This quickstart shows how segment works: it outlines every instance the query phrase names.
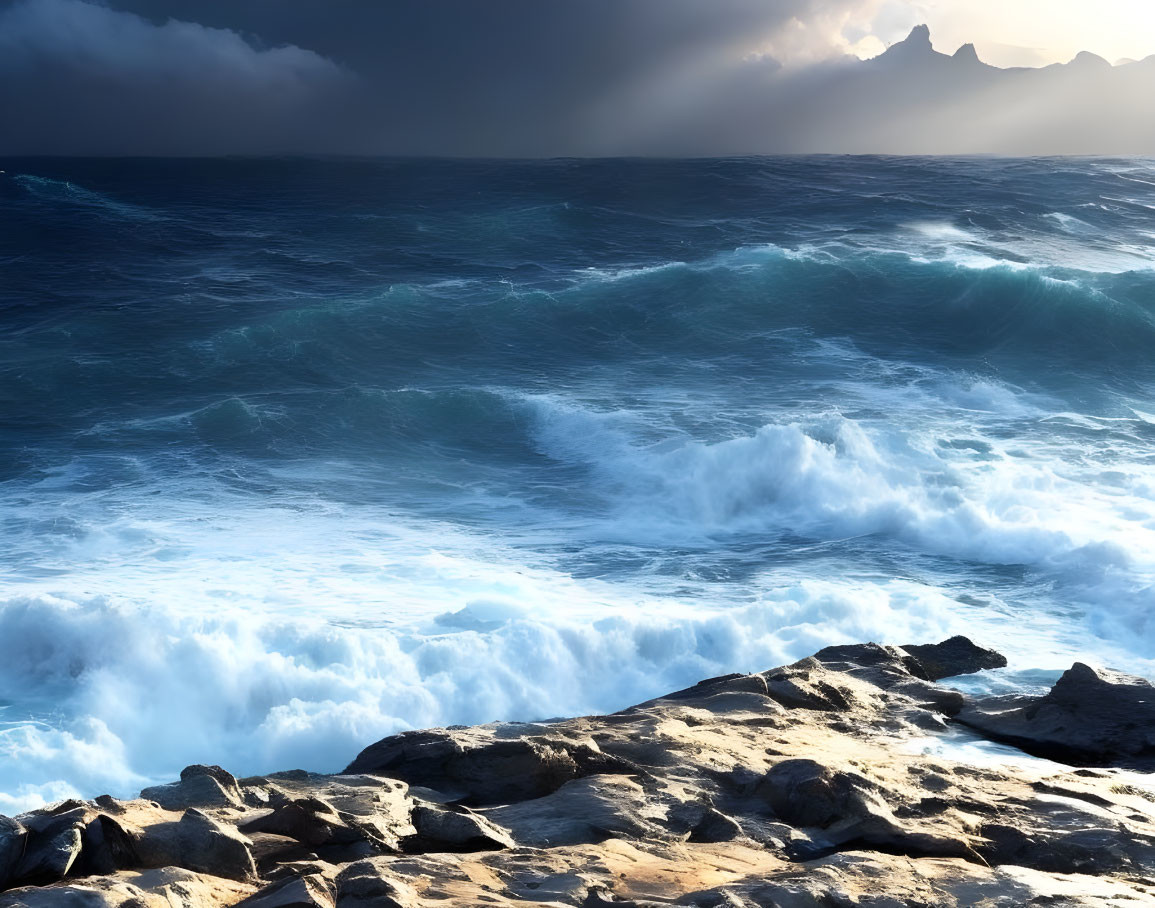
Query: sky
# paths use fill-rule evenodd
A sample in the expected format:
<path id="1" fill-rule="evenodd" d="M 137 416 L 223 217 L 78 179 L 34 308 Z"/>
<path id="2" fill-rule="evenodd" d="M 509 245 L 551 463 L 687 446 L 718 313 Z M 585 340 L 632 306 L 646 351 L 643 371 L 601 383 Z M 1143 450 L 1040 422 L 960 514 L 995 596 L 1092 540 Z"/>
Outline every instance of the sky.
<path id="1" fill-rule="evenodd" d="M 941 57 L 972 41 L 983 61 L 1003 68 L 1065 63 L 1086 49 L 1112 62 L 1155 54 L 1155 3 L 1146 0 L 796 0 L 0 0 L 0 154 L 414 154 L 495 156 L 741 154 L 783 152 L 1054 153 L 1155 154 L 1155 127 L 1148 102 L 1155 64 L 1103 70 L 1091 61 L 1025 75 Z M 923 22 L 930 26 L 930 44 L 921 31 L 901 52 L 882 54 Z"/>
<path id="2" fill-rule="evenodd" d="M 993 0 L 925 0 L 892 4 L 893 11 L 883 10 L 876 21 L 883 38 L 893 41 L 901 38 L 908 29 L 897 23 L 912 19 L 928 24 L 942 49 L 952 51 L 965 42 L 973 42 L 983 60 L 998 66 L 1035 66 L 1068 61 L 1081 51 L 1087 50 L 1114 62 L 1123 59 L 1139 59 L 1155 53 L 1155 3 L 1150 0 Z"/>

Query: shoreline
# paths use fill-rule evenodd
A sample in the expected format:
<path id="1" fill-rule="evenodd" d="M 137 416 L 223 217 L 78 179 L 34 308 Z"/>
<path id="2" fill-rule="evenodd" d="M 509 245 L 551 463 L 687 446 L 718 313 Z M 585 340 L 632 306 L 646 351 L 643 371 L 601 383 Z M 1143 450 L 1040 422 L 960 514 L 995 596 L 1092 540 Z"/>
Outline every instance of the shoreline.
<path id="1" fill-rule="evenodd" d="M 734 908 L 773 906 L 1125 905 L 1155 900 L 1155 778 L 1155 689 L 1144 680 L 1075 663 L 1044 696 L 970 696 L 938 682 L 1007 665 L 1004 657 L 958 637 L 939 644 L 898 647 L 869 644 L 829 647 L 790 666 L 711 679 L 610 715 L 405 732 L 368 745 L 340 774 L 324 775 L 298 770 L 240 779 L 218 766 L 188 766 L 178 782 L 146 788 L 136 800 L 72 800 L 0 821 L 0 908 L 80 904 L 102 908 L 232 908 L 319 908 L 538 905 Z M 1021 764 L 969 759 L 950 743 L 956 729 L 1025 754 Z"/>

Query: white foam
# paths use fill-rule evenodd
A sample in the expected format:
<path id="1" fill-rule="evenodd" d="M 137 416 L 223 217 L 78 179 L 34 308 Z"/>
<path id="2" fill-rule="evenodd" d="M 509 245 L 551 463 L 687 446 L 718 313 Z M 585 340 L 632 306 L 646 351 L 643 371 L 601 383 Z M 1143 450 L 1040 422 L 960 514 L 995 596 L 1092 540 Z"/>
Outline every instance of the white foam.
<path id="1" fill-rule="evenodd" d="M 226 610 L 197 614 L 99 599 L 76 601 L 42 596 L 0 604 L 0 681 L 5 689 L 49 690 L 58 713 L 53 722 L 13 720 L 0 729 L 0 809 L 10 812 L 69 795 L 130 794 L 147 782 L 174 777 L 181 767 L 194 761 L 222 763 L 240 774 L 296 767 L 337 771 L 366 744 L 401 729 L 507 718 L 527 719 L 613 710 L 724 672 L 759 670 L 796 659 L 826 644 L 864 639 L 932 639 L 961 627 L 944 596 L 911 583 L 805 582 L 763 591 L 756 601 L 738 608 L 678 608 L 676 604 L 619 601 L 597 608 L 537 615 L 527 604 L 472 603 L 464 610 L 484 620 L 485 630 L 445 631 L 447 622 L 407 628 L 348 628 L 317 621 Z"/>
<path id="2" fill-rule="evenodd" d="M 597 412 L 543 402 L 539 433 L 542 450 L 555 458 L 586 465 L 613 511 L 601 531 L 609 538 L 690 544 L 737 535 L 790 534 L 827 541 L 873 536 L 894 540 L 918 552 L 986 565 L 1026 565 L 1053 587 L 1037 603 L 1040 610 L 1054 609 L 1053 597 L 1072 609 L 1072 625 L 1122 645 L 1141 661 L 1155 654 L 1155 627 L 1148 618 L 1155 575 L 1155 469 L 1146 460 L 1141 441 L 1114 441 L 1113 458 L 1072 462 L 1065 442 L 1023 430 L 1044 417 L 1005 388 L 987 383 L 954 390 L 974 411 L 968 419 L 956 408 L 939 414 L 919 407 L 919 395 L 885 394 L 884 402 L 909 406 L 905 414 L 896 405 L 873 419 L 853 420 L 833 411 L 798 422 L 772 422 L 753 432 L 711 442 L 674 436 L 659 444 L 641 441 L 643 430 L 629 427 L 631 414 Z M 1017 431 L 1007 432 L 1008 420 L 1018 420 Z M 1104 645 L 1088 639 L 1083 648 Z"/>

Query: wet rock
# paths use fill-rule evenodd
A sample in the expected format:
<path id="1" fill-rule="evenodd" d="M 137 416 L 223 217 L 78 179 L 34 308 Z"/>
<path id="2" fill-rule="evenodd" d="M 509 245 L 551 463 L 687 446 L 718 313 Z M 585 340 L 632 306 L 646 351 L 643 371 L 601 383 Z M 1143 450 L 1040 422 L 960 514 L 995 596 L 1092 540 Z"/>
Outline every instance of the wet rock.
<path id="1" fill-rule="evenodd" d="M 1007 663 L 1006 658 L 994 650 L 979 647 L 966 637 L 959 635 L 937 644 L 913 645 L 904 645 L 902 649 L 916 658 L 928 680 L 935 681 L 956 676 L 1005 667 Z"/>
<path id="2" fill-rule="evenodd" d="M 1066 671 L 1048 694 L 1042 697 L 992 697 L 973 703 L 958 716 L 959 721 L 984 734 L 1019 747 L 1031 754 L 1076 765 L 1119 766 L 1148 770 L 1155 769 L 1155 688 L 1144 679 L 1078 663 Z"/>

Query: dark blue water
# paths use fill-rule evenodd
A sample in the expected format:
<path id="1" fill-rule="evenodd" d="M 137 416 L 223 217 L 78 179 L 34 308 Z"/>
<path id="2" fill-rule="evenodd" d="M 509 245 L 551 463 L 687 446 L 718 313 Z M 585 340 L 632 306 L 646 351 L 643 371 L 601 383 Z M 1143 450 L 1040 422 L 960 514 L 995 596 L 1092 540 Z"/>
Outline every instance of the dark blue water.
<path id="1" fill-rule="evenodd" d="M 1019 669 L 1056 669 L 1078 654 L 1143 672 L 1155 654 L 1155 399 L 1155 161 L 786 158 L 707 161 L 554 162 L 6 160 L 0 180 L 0 571 L 0 811 L 72 792 L 124 791 L 197 759 L 245 770 L 338 767 L 371 738 L 405 727 L 612 709 L 720 671 L 764 668 L 838 640 L 912 642 L 963 630 L 1010 653 Z"/>

